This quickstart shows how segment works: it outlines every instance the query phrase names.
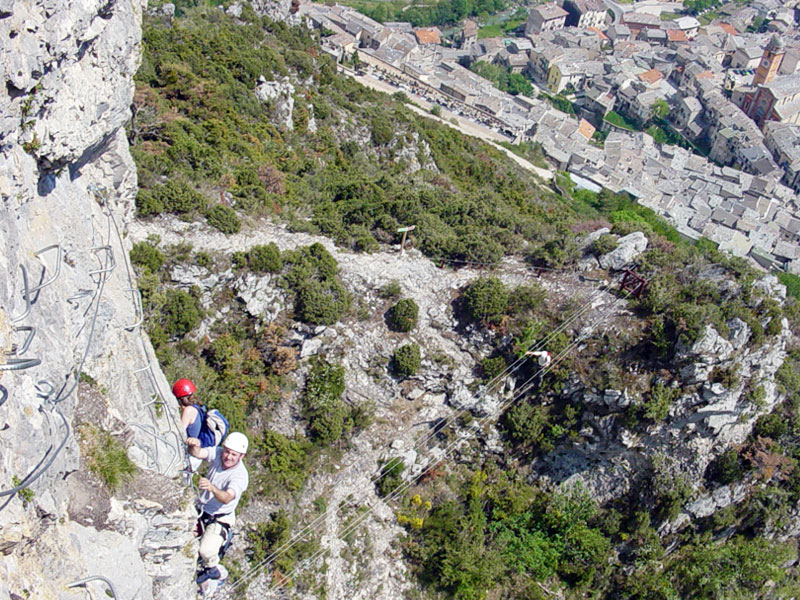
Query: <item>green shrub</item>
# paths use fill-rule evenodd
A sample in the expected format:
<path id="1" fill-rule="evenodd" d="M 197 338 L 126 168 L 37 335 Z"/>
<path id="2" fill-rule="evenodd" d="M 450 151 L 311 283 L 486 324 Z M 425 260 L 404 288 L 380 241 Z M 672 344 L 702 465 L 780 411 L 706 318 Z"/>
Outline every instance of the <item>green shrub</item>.
<path id="1" fill-rule="evenodd" d="M 730 484 L 741 480 L 744 476 L 745 472 L 738 452 L 734 448 L 729 448 L 718 457 L 712 464 L 712 473 L 722 484 Z"/>
<path id="2" fill-rule="evenodd" d="M 25 487 L 17 492 L 17 494 L 20 498 L 24 507 L 25 507 L 32 502 L 35 496 L 33 490 L 29 487 Z M 22 480 L 17 476 L 13 475 L 11 479 L 11 483 L 12 487 L 17 487 L 22 484 Z"/>
<path id="3" fill-rule="evenodd" d="M 484 323 L 498 322 L 507 312 L 509 295 L 503 283 L 495 277 L 490 277 L 479 279 L 470 284 L 463 294 L 465 308 L 469 317 L 473 321 Z"/>
<path id="4" fill-rule="evenodd" d="M 652 457 L 653 471 L 651 482 L 651 489 L 656 499 L 658 516 L 663 519 L 673 519 L 677 517 L 683 504 L 691 497 L 692 489 L 686 476 L 678 471 L 678 465 L 676 459 L 665 455 L 657 454 Z"/>
<path id="5" fill-rule="evenodd" d="M 508 309 L 510 313 L 516 315 L 534 312 L 541 307 L 542 303 L 546 297 L 546 294 L 540 286 L 533 284 L 534 285 L 519 286 L 515 288 L 510 292 L 508 302 Z"/>
<path id="6" fill-rule="evenodd" d="M 564 237 L 548 241 L 543 245 L 536 249 L 531 253 L 530 258 L 534 263 L 551 268 L 560 269 L 574 262 L 578 256 L 578 249 L 576 243 L 570 238 Z"/>
<path id="7" fill-rule="evenodd" d="M 387 118 L 376 117 L 371 120 L 371 139 L 374 146 L 382 146 L 388 144 L 392 139 L 394 131 L 392 125 Z"/>
<path id="8" fill-rule="evenodd" d="M 651 388 L 649 396 L 644 403 L 644 416 L 652 421 L 659 422 L 665 420 L 673 401 L 679 397 L 680 393 L 680 388 L 672 388 L 661 383 L 659 383 Z"/>
<path id="9" fill-rule="evenodd" d="M 337 322 L 350 306 L 352 297 L 337 280 L 324 281 L 309 280 L 298 289 L 295 301 L 295 315 L 300 321 L 315 325 L 331 325 Z"/>
<path id="10" fill-rule="evenodd" d="M 401 376 L 412 376 L 416 374 L 421 364 L 421 352 L 418 344 L 413 343 L 401 346 L 395 350 L 393 357 L 393 366 L 395 373 Z"/>
<path id="11" fill-rule="evenodd" d="M 331 364 L 323 360 L 319 360 L 314 363 L 305 384 L 305 388 L 301 402 L 304 416 L 309 422 L 309 435 L 315 443 L 326 445 L 338 441 L 352 426 L 347 408 L 341 397 L 344 392 L 344 368 L 340 365 Z"/>
<path id="12" fill-rule="evenodd" d="M 313 555 L 317 548 L 317 544 L 315 540 L 296 539 L 289 543 L 292 538 L 292 524 L 284 509 L 271 514 L 269 521 L 257 523 L 246 535 L 249 548 L 247 557 L 253 566 L 262 565 L 267 558 L 274 553 L 275 555 L 270 563 L 277 572 L 288 573 L 294 568 L 298 560 Z"/>
<path id="13" fill-rule="evenodd" d="M 166 335 L 171 338 L 181 337 L 192 330 L 199 324 L 202 317 L 202 312 L 199 303 L 196 298 L 184 290 L 168 289 L 164 305 L 162 309 L 162 322 Z"/>
<path id="14" fill-rule="evenodd" d="M 376 484 L 377 490 L 380 496 L 384 497 L 396 490 L 403 482 L 402 475 L 405 469 L 405 465 L 402 458 L 394 458 L 381 465 L 380 474 L 380 478 L 376 480 Z"/>
<path id="15" fill-rule="evenodd" d="M 604 234 L 594 241 L 591 245 L 590 252 L 598 256 L 604 255 L 614 250 L 619 246 L 617 236 L 610 234 Z"/>
<path id="16" fill-rule="evenodd" d="M 100 478 L 103 483 L 111 490 L 115 490 L 125 481 L 129 479 L 137 472 L 137 468 L 128 456 L 125 446 L 108 432 L 100 429 L 93 425 L 85 425 L 80 428 L 81 445 L 86 457 L 89 470 Z"/>
<path id="17" fill-rule="evenodd" d="M 495 378 L 504 372 L 507 366 L 505 358 L 501 356 L 490 358 L 484 358 L 481 363 L 481 367 L 485 378 L 490 380 Z"/>
<path id="18" fill-rule="evenodd" d="M 141 218 L 157 215 L 164 211 L 164 207 L 163 203 L 158 195 L 149 190 L 140 188 L 137 194 L 135 203 L 136 207 L 136 215 Z"/>
<path id="19" fill-rule="evenodd" d="M 755 436 L 770 438 L 774 440 L 780 439 L 787 431 L 787 424 L 785 419 L 780 415 L 776 413 L 759 416 L 754 427 L 753 432 Z"/>
<path id="20" fill-rule="evenodd" d="M 206 219 L 209 225 L 215 228 L 225 234 L 234 234 L 239 232 L 241 228 L 241 223 L 234 209 L 225 205 L 219 204 L 211 209 L 206 215 Z"/>
<path id="21" fill-rule="evenodd" d="M 780 272 L 776 275 L 781 283 L 786 286 L 788 296 L 800 299 L 800 276 L 790 273 L 784 272 Z"/>
<path id="22" fill-rule="evenodd" d="M 153 272 L 157 271 L 163 264 L 165 260 L 164 254 L 157 248 L 145 241 L 135 243 L 130 252 L 130 259 L 132 264 L 146 268 Z"/>
<path id="23" fill-rule="evenodd" d="M 213 261 L 210 254 L 204 251 L 198 251 L 195 255 L 194 260 L 196 265 L 203 268 L 209 269 L 213 266 Z"/>
<path id="24" fill-rule="evenodd" d="M 351 293 L 347 292 L 337 278 L 338 265 L 334 257 L 319 242 L 310 246 L 282 254 L 284 263 L 289 267 L 282 284 L 295 292 L 295 317 L 304 322 L 317 325 L 329 325 L 335 323 L 349 309 L 352 299 Z"/>
<path id="25" fill-rule="evenodd" d="M 413 299 L 407 298 L 402 299 L 389 309 L 387 316 L 387 321 L 390 329 L 399 332 L 406 332 L 410 331 L 416 326 L 418 317 L 419 307 Z"/>
<path id="26" fill-rule="evenodd" d="M 386 299 L 395 298 L 399 297 L 402 292 L 402 289 L 398 281 L 394 280 L 393 281 L 383 286 L 378 292 L 379 297 Z"/>
<path id="27" fill-rule="evenodd" d="M 363 230 L 354 231 L 353 249 L 358 252 L 369 253 L 373 253 L 380 250 L 380 245 L 370 232 Z"/>
<path id="28" fill-rule="evenodd" d="M 259 272 L 278 273 L 282 270 L 283 264 L 280 251 L 276 244 L 273 242 L 267 245 L 257 245 L 252 247 L 247 253 L 247 265 L 252 271 Z"/>
<path id="29" fill-rule="evenodd" d="M 197 211 L 202 212 L 207 207 L 207 201 L 205 197 L 197 192 L 182 180 L 170 180 L 166 184 L 153 186 L 150 190 L 140 190 L 136 198 L 137 214 L 143 217 L 150 216 L 164 212 L 182 215 Z"/>
<path id="30" fill-rule="evenodd" d="M 512 441 L 518 444 L 534 446 L 543 446 L 545 450 L 553 447 L 545 439 L 545 433 L 550 424 L 549 416 L 545 407 L 533 405 L 527 402 L 521 402 L 514 405 L 504 416 L 504 425 L 507 432 Z"/>
<path id="31" fill-rule="evenodd" d="M 280 487 L 284 488 L 290 491 L 297 491 L 302 487 L 310 471 L 310 457 L 308 453 L 308 442 L 289 439 L 281 434 L 267 429 L 257 441 L 257 446 L 262 456 L 262 463 L 267 472 L 275 476 Z"/>
<path id="32" fill-rule="evenodd" d="M 233 269 L 240 269 L 244 268 L 247 264 L 247 253 L 240 251 L 236 251 L 231 256 L 231 264 Z"/>

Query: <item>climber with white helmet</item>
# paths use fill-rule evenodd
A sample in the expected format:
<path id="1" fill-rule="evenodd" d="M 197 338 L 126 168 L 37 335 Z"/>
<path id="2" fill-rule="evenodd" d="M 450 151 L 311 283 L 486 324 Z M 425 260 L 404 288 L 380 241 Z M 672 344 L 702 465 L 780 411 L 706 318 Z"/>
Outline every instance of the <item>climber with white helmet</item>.
<path id="1" fill-rule="evenodd" d="M 221 549 L 230 539 L 230 530 L 235 523 L 235 509 L 249 482 L 248 472 L 242 460 L 248 449 L 248 439 L 242 432 L 231 432 L 222 443 L 222 447 L 202 447 L 199 438 L 187 438 L 187 444 L 191 455 L 211 463 L 206 476 L 199 479 L 198 486 L 201 491 L 198 500 L 198 509 L 201 513 L 198 523 L 202 532 L 199 550 L 203 568 L 197 578 L 197 583 L 202 584 L 208 580 L 224 580 L 219 562 Z"/>
<path id="2" fill-rule="evenodd" d="M 539 369 L 534 376 L 533 381 L 534 385 L 537 387 L 541 386 L 544 375 L 551 363 L 552 359 L 550 352 L 543 350 L 536 351 L 530 350 L 525 353 L 525 356 L 530 356 L 536 358 Z"/>
<path id="3" fill-rule="evenodd" d="M 548 367 L 552 359 L 550 352 L 546 351 L 527 351 L 524 356 L 531 356 L 536 358 L 538 363 L 539 367 L 543 369 Z"/>

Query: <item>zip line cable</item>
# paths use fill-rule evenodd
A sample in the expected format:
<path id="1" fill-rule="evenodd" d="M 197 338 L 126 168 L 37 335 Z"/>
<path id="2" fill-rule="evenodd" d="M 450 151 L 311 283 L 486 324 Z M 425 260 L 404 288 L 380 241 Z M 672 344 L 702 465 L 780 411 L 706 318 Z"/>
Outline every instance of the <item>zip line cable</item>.
<path id="1" fill-rule="evenodd" d="M 537 377 L 542 376 L 551 370 L 556 365 L 567 357 L 571 351 L 586 339 L 594 329 L 598 325 L 607 318 L 619 302 L 615 302 L 609 309 L 588 328 L 586 333 L 578 337 L 553 360 L 550 365 L 542 368 L 524 383 L 520 392 L 507 402 L 493 415 L 488 415 L 480 420 L 485 424 L 490 420 L 501 415 L 508 406 L 523 396 L 533 386 L 533 382 Z M 431 459 L 424 471 L 399 485 L 382 502 L 386 504 L 399 498 L 408 488 L 438 465 L 442 459 Z M 302 571 L 305 566 L 326 552 L 326 549 L 320 549 L 307 559 L 303 561 L 301 565 L 284 577 L 283 582 L 273 589 L 279 590 L 286 586 L 293 576 Z M 367 517 L 374 508 L 370 499 L 361 504 L 367 506 L 368 510 L 358 517 L 342 531 L 339 537 L 345 537 L 354 531 Z M 445 457 L 458 445 L 467 439 L 463 437 L 450 443 L 443 453 Z M 630 294 L 626 294 L 623 300 L 627 298 Z M 234 590 L 238 581 L 232 586 Z M 435 464 L 429 464 L 435 460 Z"/>
<path id="2" fill-rule="evenodd" d="M 272 561 L 295 545 L 308 533 L 317 529 L 318 525 L 325 519 L 325 513 L 318 516 L 263 560 L 261 564 L 265 564 Z M 580 316 L 589 310 L 597 297 L 603 294 L 611 286 L 605 286 L 599 290 L 596 290 L 587 302 L 574 312 L 567 320 L 554 330 L 542 341 L 535 346 L 541 347 L 576 320 Z M 417 441 L 412 449 L 420 448 L 429 441 L 440 434 L 443 430 L 457 419 L 468 412 L 468 409 L 462 409 L 446 419 L 445 423 L 437 427 L 422 439 Z M 488 388 L 482 393 L 481 397 L 485 396 L 507 373 L 511 373 L 527 360 L 524 356 L 517 360 L 514 364 L 492 380 Z M 374 485 L 388 474 L 391 469 L 391 461 L 387 461 L 381 468 L 378 473 L 372 476 L 369 484 Z M 349 465 L 340 476 L 341 477 L 354 466 L 355 462 Z M 347 501 L 353 495 L 352 493 L 341 502 Z"/>
<path id="3" fill-rule="evenodd" d="M 488 415 L 480 420 L 481 426 L 493 418 L 500 416 L 508 406 L 523 396 L 533 387 L 533 383 L 536 378 L 545 374 L 570 354 L 572 350 L 591 334 L 595 327 L 604 321 L 616 307 L 619 302 L 615 301 L 612 306 L 588 328 L 585 333 L 581 335 L 569 345 L 547 366 L 543 367 L 523 384 L 520 389 L 521 391 L 499 408 L 495 415 Z M 400 496 L 413 484 L 438 465 L 443 459 L 430 459 L 424 471 L 399 485 L 382 501 L 385 505 L 395 500 Z M 293 576 L 305 569 L 305 565 L 309 564 L 328 550 L 321 548 L 305 560 L 288 574 L 278 586 L 271 589 L 278 591 L 287 585 Z M 339 534 L 340 537 L 345 537 L 359 526 L 374 509 L 370 498 L 366 501 L 359 503 L 363 506 L 367 506 L 368 510 L 358 517 Z M 247 580 L 257 574 L 252 569 L 240 579 L 233 583 L 226 593 L 232 593 L 239 586 Z M 447 455 L 457 445 L 466 440 L 466 436 L 450 443 L 444 451 L 443 456 Z M 631 293 L 627 293 L 622 299 L 627 299 Z M 430 464 L 435 460 L 435 464 Z"/>
<path id="4" fill-rule="evenodd" d="M 608 310 L 587 329 L 587 333 L 580 336 L 564 349 L 551 364 L 540 369 L 520 387 L 519 391 L 511 398 L 501 404 L 495 414 L 486 416 L 478 421 L 478 429 L 490 419 L 502 414 L 510 404 L 516 401 L 529 391 L 534 380 L 550 371 L 554 366 L 560 362 L 580 343 L 591 333 L 596 325 L 605 319 L 618 302 L 616 300 Z M 240 578 L 229 588 L 232 590 L 245 581 L 252 578 L 257 572 L 293 547 L 308 533 L 316 529 L 319 522 L 325 518 L 324 514 L 318 517 Z M 555 330 L 549 334 L 545 340 L 549 340 L 590 309 L 596 296 L 611 286 L 605 286 L 600 290 L 596 291 L 587 303 L 580 308 Z M 421 442 L 425 443 L 437 435 L 456 419 L 469 410 L 463 408 L 459 413 L 450 416 L 444 425 L 437 428 Z M 370 483 L 374 484 L 388 474 L 388 469 L 385 465 L 379 474 L 373 477 Z M 504 372 L 511 372 L 526 360 L 523 356 Z M 464 439 L 457 439 L 444 450 L 444 457 L 456 443 L 460 443 Z M 415 481 L 431 470 L 434 466 L 430 466 L 411 480 Z M 492 381 L 498 381 L 504 374 L 496 376 Z M 354 494 L 350 495 L 340 502 L 345 502 Z M 631 292 L 627 292 L 623 299 L 627 299 Z M 421 446 L 419 441 L 414 448 Z M 536 345 L 542 346 L 544 341 Z M 437 464 L 442 461 L 439 457 Z"/>

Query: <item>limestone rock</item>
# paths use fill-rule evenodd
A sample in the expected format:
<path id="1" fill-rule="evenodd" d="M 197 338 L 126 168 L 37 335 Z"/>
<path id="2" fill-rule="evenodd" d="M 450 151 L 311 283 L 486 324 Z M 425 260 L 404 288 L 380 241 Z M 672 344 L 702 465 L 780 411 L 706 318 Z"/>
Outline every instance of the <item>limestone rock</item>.
<path id="1" fill-rule="evenodd" d="M 620 270 L 624 268 L 637 256 L 643 252 L 647 247 L 648 241 L 645 235 L 641 232 L 634 232 L 619 239 L 617 248 L 599 258 L 599 263 L 601 267 L 605 269 Z"/>
<path id="2" fill-rule="evenodd" d="M 607 227 L 603 227 L 588 234 L 581 240 L 579 246 L 584 249 L 587 248 L 598 239 L 606 234 L 610 234 L 611 230 Z"/>
<path id="3" fill-rule="evenodd" d="M 262 276 L 248 272 L 243 274 L 239 279 L 234 282 L 234 287 L 239 298 L 244 301 L 248 313 L 266 323 L 274 321 L 280 313 L 287 309 L 285 293 L 279 288 L 275 286 L 271 275 Z"/>
<path id="4" fill-rule="evenodd" d="M 280 81 L 267 81 L 262 75 L 255 89 L 256 97 L 263 102 L 269 102 L 273 104 L 274 108 L 274 117 L 277 124 L 288 130 L 293 130 L 293 119 L 294 99 L 295 89 L 287 77 Z"/>
<path id="5" fill-rule="evenodd" d="M 706 326 L 701 335 L 690 347 L 684 344 L 679 344 L 676 350 L 676 356 L 681 360 L 691 359 L 707 365 L 722 362 L 730 358 L 734 350 L 733 345 L 722 337 L 711 324 Z"/>
<path id="6" fill-rule="evenodd" d="M 785 286 L 779 282 L 777 276 L 773 275 L 766 275 L 754 284 L 754 289 L 760 291 L 769 296 L 777 297 L 782 299 L 786 299 L 786 286 Z"/>
<path id="7" fill-rule="evenodd" d="M 751 332 L 749 325 L 745 322 L 737 317 L 728 322 L 728 326 L 730 330 L 729 338 L 734 350 L 735 351 L 742 350 L 745 346 L 750 338 Z"/>

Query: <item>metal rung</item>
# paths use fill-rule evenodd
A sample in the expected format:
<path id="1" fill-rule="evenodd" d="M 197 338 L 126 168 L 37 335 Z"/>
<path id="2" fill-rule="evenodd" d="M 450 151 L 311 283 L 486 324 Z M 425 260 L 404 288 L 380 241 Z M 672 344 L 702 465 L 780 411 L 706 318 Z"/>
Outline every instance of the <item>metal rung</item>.
<path id="1" fill-rule="evenodd" d="M 22 272 L 24 289 L 23 298 L 25 299 L 26 307 L 22 314 L 16 317 L 11 317 L 11 322 L 13 323 L 21 321 L 27 317 L 30 312 L 31 307 L 30 292 L 28 281 L 27 271 L 24 266 L 25 265 L 20 264 L 19 266 Z"/>
<path id="2" fill-rule="evenodd" d="M 68 584 L 67 585 L 68 588 L 83 586 L 90 581 L 99 580 L 103 582 L 109 587 L 112 597 L 116 600 L 117 598 L 116 591 L 111 581 L 105 577 L 101 576 L 91 576 Z"/>
<path id="3" fill-rule="evenodd" d="M 32 341 L 36 333 L 36 329 L 31 326 L 22 326 L 14 328 L 14 332 L 29 331 L 28 335 L 25 341 L 22 346 L 12 353 L 20 356 L 24 354 L 29 348 Z"/>
<path id="4" fill-rule="evenodd" d="M 101 269 L 89 271 L 88 273 L 90 276 L 97 275 L 113 271 L 116 266 L 113 249 L 110 245 L 105 245 L 92 248 L 92 251 L 95 252 L 102 250 L 106 251 L 110 260 L 110 266 Z"/>
<path id="5" fill-rule="evenodd" d="M 73 309 L 77 310 L 80 306 L 77 300 L 85 297 L 94 295 L 94 290 L 80 289 L 77 293 L 67 298 L 67 303 L 71 305 L 74 304 Z"/>
<path id="6" fill-rule="evenodd" d="M 16 359 L 12 358 L 7 360 L 6 364 L 0 364 L 0 371 L 23 370 L 37 366 L 41 363 L 41 359 L 36 358 L 20 359 Z"/>
<path id="7" fill-rule="evenodd" d="M 133 288 L 128 288 L 125 290 L 134 293 L 134 300 L 135 314 L 140 315 L 138 319 L 134 324 L 123 327 L 128 331 L 133 331 L 135 328 L 140 326 L 143 322 L 144 317 L 142 308 L 142 304 L 141 291 L 137 289 Z"/>
<path id="8" fill-rule="evenodd" d="M 59 277 L 62 260 L 62 249 L 60 244 L 53 244 L 42 249 L 34 254 L 38 257 L 47 252 L 54 249 L 58 249 L 56 263 L 55 272 L 51 278 L 30 290 L 29 293 L 33 293 L 37 292 L 53 283 Z M 47 267 L 43 267 L 42 276 L 44 276 Z"/>

